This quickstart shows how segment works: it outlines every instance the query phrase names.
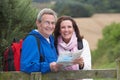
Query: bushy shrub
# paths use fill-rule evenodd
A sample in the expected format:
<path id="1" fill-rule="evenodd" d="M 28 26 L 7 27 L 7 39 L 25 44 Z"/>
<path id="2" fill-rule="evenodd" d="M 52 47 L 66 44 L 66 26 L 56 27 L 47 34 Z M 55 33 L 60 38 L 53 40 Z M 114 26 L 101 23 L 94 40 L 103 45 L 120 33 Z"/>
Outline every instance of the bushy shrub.
<path id="1" fill-rule="evenodd" d="M 88 17 L 92 15 L 93 13 L 93 7 L 91 5 L 85 4 L 80 3 L 76 1 L 69 1 L 69 2 L 65 0 L 63 1 L 57 1 L 56 4 L 55 4 L 53 9 L 58 13 L 58 16 L 65 15 L 71 16 L 74 17 Z"/>
<path id="2" fill-rule="evenodd" d="M 119 23 L 117 24 L 118 23 L 114 23 L 110 25 L 109 25 L 103 29 L 103 38 L 100 40 L 99 40 L 97 49 L 94 51 L 93 50 L 92 58 L 93 56 L 93 61 L 94 65 L 100 66 L 101 65 L 108 64 L 106 63 L 111 63 L 115 62 L 116 59 L 120 57 L 120 50 L 119 52 L 120 48 L 120 24 Z"/>

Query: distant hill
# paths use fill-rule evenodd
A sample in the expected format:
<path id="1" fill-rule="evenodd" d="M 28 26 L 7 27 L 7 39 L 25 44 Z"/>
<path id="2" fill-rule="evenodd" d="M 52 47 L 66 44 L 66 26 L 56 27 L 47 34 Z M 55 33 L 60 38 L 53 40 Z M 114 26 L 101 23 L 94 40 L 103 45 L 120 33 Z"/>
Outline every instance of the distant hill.
<path id="1" fill-rule="evenodd" d="M 105 26 L 110 24 L 114 22 L 119 23 L 120 23 L 120 16 L 119 18 L 120 14 L 120 13 L 118 14 L 96 14 L 91 17 L 85 18 L 76 18 L 74 19 L 78 22 L 77 23 L 79 26 L 80 31 L 83 36 L 88 40 L 91 50 L 94 50 L 97 46 L 97 44 L 98 40 L 102 38 L 102 31 Z"/>

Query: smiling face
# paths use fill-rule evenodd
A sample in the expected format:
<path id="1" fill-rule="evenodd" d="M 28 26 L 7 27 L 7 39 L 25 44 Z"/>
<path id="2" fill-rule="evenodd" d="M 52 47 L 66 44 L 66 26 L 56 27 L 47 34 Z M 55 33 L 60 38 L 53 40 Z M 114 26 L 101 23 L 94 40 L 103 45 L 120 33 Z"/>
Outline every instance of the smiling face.
<path id="1" fill-rule="evenodd" d="M 74 29 L 71 21 L 69 20 L 65 20 L 61 22 L 60 27 L 60 33 L 62 37 L 63 41 L 65 41 L 65 43 L 68 43 L 70 40 L 74 31 Z"/>
<path id="2" fill-rule="evenodd" d="M 49 14 L 44 14 L 42 17 L 41 22 L 37 21 L 36 22 L 38 29 L 38 30 L 44 37 L 48 38 L 53 32 L 55 28 L 55 21 L 56 21 L 54 16 Z"/>

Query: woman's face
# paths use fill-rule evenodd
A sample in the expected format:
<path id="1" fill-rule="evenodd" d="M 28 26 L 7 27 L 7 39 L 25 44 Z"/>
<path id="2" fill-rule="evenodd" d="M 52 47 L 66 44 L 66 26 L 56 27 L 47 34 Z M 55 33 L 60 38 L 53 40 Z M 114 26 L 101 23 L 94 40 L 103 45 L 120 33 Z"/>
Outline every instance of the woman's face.
<path id="1" fill-rule="evenodd" d="M 74 29 L 71 21 L 69 20 L 65 20 L 61 22 L 60 27 L 60 33 L 62 37 L 63 41 L 65 41 L 65 43 L 68 43 L 70 40 L 74 31 Z"/>

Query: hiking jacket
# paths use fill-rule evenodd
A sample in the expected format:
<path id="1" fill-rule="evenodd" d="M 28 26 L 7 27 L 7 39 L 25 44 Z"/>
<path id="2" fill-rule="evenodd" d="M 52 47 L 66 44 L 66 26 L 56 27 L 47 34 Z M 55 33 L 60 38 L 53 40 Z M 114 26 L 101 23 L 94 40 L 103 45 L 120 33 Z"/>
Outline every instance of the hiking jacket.
<path id="1" fill-rule="evenodd" d="M 33 72 L 37 72 L 46 73 L 51 71 L 50 68 L 50 63 L 52 62 L 56 62 L 57 58 L 57 55 L 56 50 L 54 46 L 54 39 L 52 35 L 49 37 L 50 43 L 36 30 L 32 30 L 29 34 L 35 34 L 39 37 L 40 41 L 40 51 L 39 51 L 37 42 L 36 38 L 32 35 L 28 35 L 25 39 L 22 45 L 22 49 L 20 63 L 20 70 L 24 72 L 30 73 Z M 42 62 L 40 58 L 40 54 L 42 54 L 43 61 Z"/>

